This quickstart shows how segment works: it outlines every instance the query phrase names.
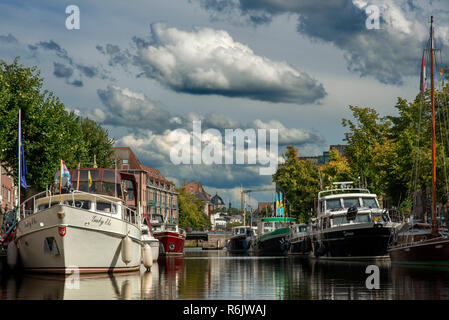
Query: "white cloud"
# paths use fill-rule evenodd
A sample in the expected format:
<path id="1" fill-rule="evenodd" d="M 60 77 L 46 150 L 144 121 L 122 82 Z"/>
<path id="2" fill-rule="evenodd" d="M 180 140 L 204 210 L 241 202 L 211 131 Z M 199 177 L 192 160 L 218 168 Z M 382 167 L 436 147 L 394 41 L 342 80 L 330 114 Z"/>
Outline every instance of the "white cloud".
<path id="1" fill-rule="evenodd" d="M 226 31 L 207 28 L 198 28 L 190 32 L 168 27 L 163 24 L 157 23 L 151 26 L 152 39 L 149 43 L 141 39 L 134 39 L 137 46 L 136 65 L 144 71 L 145 76 L 155 79 L 176 91 L 194 94 L 215 94 L 232 97 L 243 97 L 257 100 L 304 104 L 317 102 L 327 94 L 322 85 L 305 73 L 297 70 L 290 66 L 285 62 L 274 61 L 256 54 L 247 46 L 234 40 Z"/>

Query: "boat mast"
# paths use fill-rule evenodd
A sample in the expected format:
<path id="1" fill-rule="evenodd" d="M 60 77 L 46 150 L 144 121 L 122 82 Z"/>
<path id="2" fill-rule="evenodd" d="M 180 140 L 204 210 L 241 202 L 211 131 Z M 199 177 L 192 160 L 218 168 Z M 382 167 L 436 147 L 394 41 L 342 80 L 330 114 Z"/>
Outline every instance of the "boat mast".
<path id="1" fill-rule="evenodd" d="M 434 76 L 434 54 L 433 31 L 433 16 L 431 16 L 430 37 L 430 45 L 431 67 L 431 95 L 432 117 L 432 234 L 435 235 L 437 234 L 438 230 L 436 215 L 436 157 L 435 134 L 435 99 Z"/>

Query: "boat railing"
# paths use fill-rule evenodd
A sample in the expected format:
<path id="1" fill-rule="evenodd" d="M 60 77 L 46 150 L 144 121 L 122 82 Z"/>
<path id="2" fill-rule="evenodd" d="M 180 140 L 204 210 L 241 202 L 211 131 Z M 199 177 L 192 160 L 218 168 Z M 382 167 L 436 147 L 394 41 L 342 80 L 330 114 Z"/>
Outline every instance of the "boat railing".
<path id="1" fill-rule="evenodd" d="M 117 202 L 100 195 L 77 190 L 75 190 L 69 193 L 61 194 L 54 194 L 47 190 L 34 195 L 23 201 L 21 205 L 20 216 L 23 219 L 40 211 L 36 204 L 36 200 L 47 197 L 48 199 L 48 207 L 43 208 L 45 209 L 61 203 L 73 207 L 77 207 L 76 204 L 77 199 L 74 197 L 77 195 L 86 195 L 92 198 L 96 203 L 100 200 L 110 204 L 112 209 L 114 206 L 116 209 Z M 138 224 L 140 220 L 137 210 L 132 209 L 122 204 L 121 207 L 122 220 L 126 221 L 133 224 Z M 110 215 L 114 213 L 113 211 L 109 212 L 96 210 L 94 212 L 105 215 Z M 67 195 L 71 195 L 71 198 L 67 199 Z"/>
<path id="2" fill-rule="evenodd" d="M 323 190 L 318 193 L 318 198 L 320 198 L 327 195 L 337 194 L 348 193 L 363 193 L 370 194 L 370 192 L 368 189 L 362 188 L 336 188 L 338 189 L 333 189 Z"/>

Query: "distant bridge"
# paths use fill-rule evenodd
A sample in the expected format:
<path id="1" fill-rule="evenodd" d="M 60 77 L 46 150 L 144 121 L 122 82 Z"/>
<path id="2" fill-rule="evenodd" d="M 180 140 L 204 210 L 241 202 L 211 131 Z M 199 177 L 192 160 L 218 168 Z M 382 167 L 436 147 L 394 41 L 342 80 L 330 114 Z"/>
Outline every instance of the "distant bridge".
<path id="1" fill-rule="evenodd" d="M 199 245 L 199 241 L 201 241 L 201 246 L 205 249 L 221 249 L 226 246 L 227 240 L 231 238 L 232 234 L 231 232 L 211 231 L 213 232 L 197 231 L 193 231 L 186 234 L 186 240 L 192 240 L 197 242 L 197 245 Z"/>

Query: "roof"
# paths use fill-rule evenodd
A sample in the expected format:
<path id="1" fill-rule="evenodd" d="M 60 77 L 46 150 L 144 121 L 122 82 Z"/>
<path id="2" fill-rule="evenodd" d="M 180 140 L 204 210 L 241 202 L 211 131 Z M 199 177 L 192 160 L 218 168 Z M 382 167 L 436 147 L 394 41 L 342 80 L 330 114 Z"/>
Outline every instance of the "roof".
<path id="1" fill-rule="evenodd" d="M 123 151 L 128 153 L 128 157 L 129 165 L 130 170 L 140 170 L 145 171 L 148 175 L 149 177 L 168 184 L 173 184 L 165 178 L 158 169 L 151 168 L 141 163 L 130 147 L 113 147 L 114 150 L 119 151 Z M 116 151 L 116 155 L 120 156 Z M 121 153 L 122 155 L 123 157 L 123 153 Z"/>
<path id="2" fill-rule="evenodd" d="M 212 204 L 217 205 L 224 205 L 224 202 L 221 197 L 216 194 L 216 195 L 212 197 L 210 201 L 211 201 Z"/>

